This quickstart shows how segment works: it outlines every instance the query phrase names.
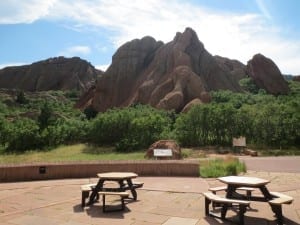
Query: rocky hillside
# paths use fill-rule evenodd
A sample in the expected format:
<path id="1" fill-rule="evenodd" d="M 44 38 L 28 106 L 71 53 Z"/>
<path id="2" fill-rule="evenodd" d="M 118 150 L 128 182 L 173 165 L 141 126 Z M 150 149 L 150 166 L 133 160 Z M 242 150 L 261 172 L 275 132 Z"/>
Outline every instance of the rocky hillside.
<path id="1" fill-rule="evenodd" d="M 56 57 L 57 58 L 52 58 L 42 61 L 36 62 L 30 65 L 7 67 L 1 70 L 0 71 L 0 88 L 11 89 L 17 89 L 27 91 L 37 91 L 60 90 L 77 90 L 83 93 L 89 89 L 95 82 L 98 75 L 102 74 L 102 71 L 97 70 L 88 62 L 77 57 L 70 58 Z"/>
<path id="2" fill-rule="evenodd" d="M 93 107 L 99 111 L 104 111 L 110 108 L 126 106 L 136 103 L 149 104 L 155 107 L 163 109 L 175 109 L 177 112 L 183 110 L 185 106 L 195 103 L 209 102 L 210 98 L 209 91 L 223 89 L 228 89 L 234 91 L 241 91 L 238 81 L 228 68 L 223 66 L 205 49 L 203 44 L 199 40 L 196 33 L 192 29 L 188 28 L 182 33 L 177 33 L 174 40 L 166 44 L 155 40 L 151 37 L 146 37 L 129 42 L 120 47 L 114 55 L 112 59 L 112 63 L 108 69 L 98 81 L 96 87 L 95 94 L 91 102 Z"/>
<path id="3" fill-rule="evenodd" d="M 256 85 L 271 94 L 286 94 L 289 90 L 287 83 L 275 63 L 270 59 L 260 54 L 255 55 L 246 65 L 238 61 L 219 56 L 213 56 L 209 53 L 191 28 L 186 28 L 183 33 L 177 33 L 173 40 L 165 44 L 148 36 L 141 39 L 136 39 L 126 43 L 118 49 L 112 58 L 112 63 L 104 73 L 94 68 L 90 63 L 77 57 L 71 58 L 57 57 L 23 66 L 9 67 L 0 70 L 0 88 L 13 89 L 28 91 L 67 90 L 77 90 L 82 93 L 82 97 L 75 106 L 82 109 L 89 107 L 101 112 L 114 107 L 123 107 L 138 103 L 147 104 L 160 109 L 173 109 L 178 112 L 187 110 L 195 104 L 211 102 L 210 92 L 217 90 L 230 90 L 236 92 L 244 91 L 239 84 L 239 80 L 248 77 L 252 78 Z"/>
<path id="4" fill-rule="evenodd" d="M 165 44 L 150 37 L 146 37 L 128 42 L 119 48 L 112 58 L 112 63 L 106 72 L 98 80 L 96 87 L 81 99 L 78 105 L 80 107 L 86 107 L 90 105 L 95 109 L 99 111 L 105 111 L 110 108 L 115 107 L 122 107 L 137 103 L 148 104 L 154 107 L 162 109 L 174 109 L 178 112 L 183 111 L 195 104 L 200 104 L 211 101 L 209 91 L 220 90 L 243 91 L 239 84 L 239 80 L 250 76 L 258 86 L 273 94 L 284 94 L 288 92 L 288 87 L 279 70 L 275 64 L 269 59 L 261 55 L 256 55 L 249 61 L 247 66 L 238 61 L 218 56 L 212 56 L 205 48 L 203 44 L 199 40 L 196 33 L 191 28 L 187 28 L 183 33 L 177 33 L 173 41 Z"/>

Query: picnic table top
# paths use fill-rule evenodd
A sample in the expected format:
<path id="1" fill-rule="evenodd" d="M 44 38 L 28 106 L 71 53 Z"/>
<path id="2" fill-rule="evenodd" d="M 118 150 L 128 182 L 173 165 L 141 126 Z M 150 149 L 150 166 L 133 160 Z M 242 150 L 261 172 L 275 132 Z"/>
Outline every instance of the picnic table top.
<path id="1" fill-rule="evenodd" d="M 108 172 L 106 173 L 98 173 L 97 176 L 101 179 L 114 179 L 118 180 L 134 178 L 138 177 L 139 176 L 135 173 L 131 172 Z"/>
<path id="2" fill-rule="evenodd" d="M 264 179 L 255 177 L 237 176 L 227 176 L 225 177 L 219 177 L 218 180 L 224 183 L 228 184 L 239 185 L 251 187 L 257 187 L 268 184 L 271 181 Z"/>

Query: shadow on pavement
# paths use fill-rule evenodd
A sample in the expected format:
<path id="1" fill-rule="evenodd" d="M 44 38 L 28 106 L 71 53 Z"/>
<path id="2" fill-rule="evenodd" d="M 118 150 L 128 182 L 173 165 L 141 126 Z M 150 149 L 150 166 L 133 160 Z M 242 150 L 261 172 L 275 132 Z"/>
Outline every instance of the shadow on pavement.
<path id="1" fill-rule="evenodd" d="M 219 218 L 208 216 L 207 216 L 203 219 L 208 223 L 206 224 L 215 225 L 221 225 L 219 224 L 225 225 L 229 225 L 238 224 L 238 220 L 237 216 L 229 217 L 225 219 L 227 220 L 222 220 Z M 262 218 L 251 217 L 245 216 L 244 220 L 244 224 L 248 224 L 263 225 L 277 225 L 276 219 L 274 218 L 273 222 Z M 283 223 L 285 225 L 300 225 L 300 224 L 287 218 L 284 218 Z"/>

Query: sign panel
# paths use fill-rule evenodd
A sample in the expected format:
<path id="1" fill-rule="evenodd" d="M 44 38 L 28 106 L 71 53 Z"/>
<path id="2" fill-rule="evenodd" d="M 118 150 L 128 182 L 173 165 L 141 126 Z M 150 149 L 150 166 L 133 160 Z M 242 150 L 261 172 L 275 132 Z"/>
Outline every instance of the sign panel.
<path id="1" fill-rule="evenodd" d="M 246 138 L 241 136 L 242 137 L 237 138 L 233 138 L 233 146 L 240 147 L 246 147 Z"/>
<path id="2" fill-rule="evenodd" d="M 157 157 L 168 157 L 172 156 L 172 150 L 170 149 L 154 149 L 154 156 Z"/>

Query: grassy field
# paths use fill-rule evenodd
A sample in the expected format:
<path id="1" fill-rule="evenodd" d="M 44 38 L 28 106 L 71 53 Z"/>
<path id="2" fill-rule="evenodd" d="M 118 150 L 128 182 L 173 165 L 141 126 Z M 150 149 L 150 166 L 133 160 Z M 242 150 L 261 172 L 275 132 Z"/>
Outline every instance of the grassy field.
<path id="1" fill-rule="evenodd" d="M 113 151 L 113 149 L 109 147 L 106 148 L 102 147 L 91 147 L 87 145 L 83 144 L 74 145 L 59 147 L 50 151 L 30 151 L 20 154 L 4 154 L 0 155 L 0 164 L 21 164 L 25 163 L 48 162 L 75 162 L 86 161 L 109 160 L 143 160 L 144 158 L 145 152 L 120 153 Z"/>
<path id="2" fill-rule="evenodd" d="M 144 160 L 144 156 L 146 152 L 146 150 L 127 153 L 116 152 L 113 147 L 97 147 L 91 146 L 84 144 L 75 144 L 77 145 L 64 146 L 60 147 L 47 151 L 28 151 L 24 153 L 15 153 L 5 154 L 0 152 L 0 165 L 7 164 L 21 164 L 26 163 L 49 162 L 73 162 L 105 160 Z M 206 160 L 207 154 L 213 153 L 217 153 L 217 151 L 213 151 L 210 149 L 205 149 L 199 150 L 187 148 L 182 148 L 182 154 L 183 158 L 191 158 L 195 159 Z M 300 153 L 299 149 L 292 149 L 290 150 L 271 150 L 259 151 L 259 155 L 265 156 L 284 155 L 299 155 Z"/>

